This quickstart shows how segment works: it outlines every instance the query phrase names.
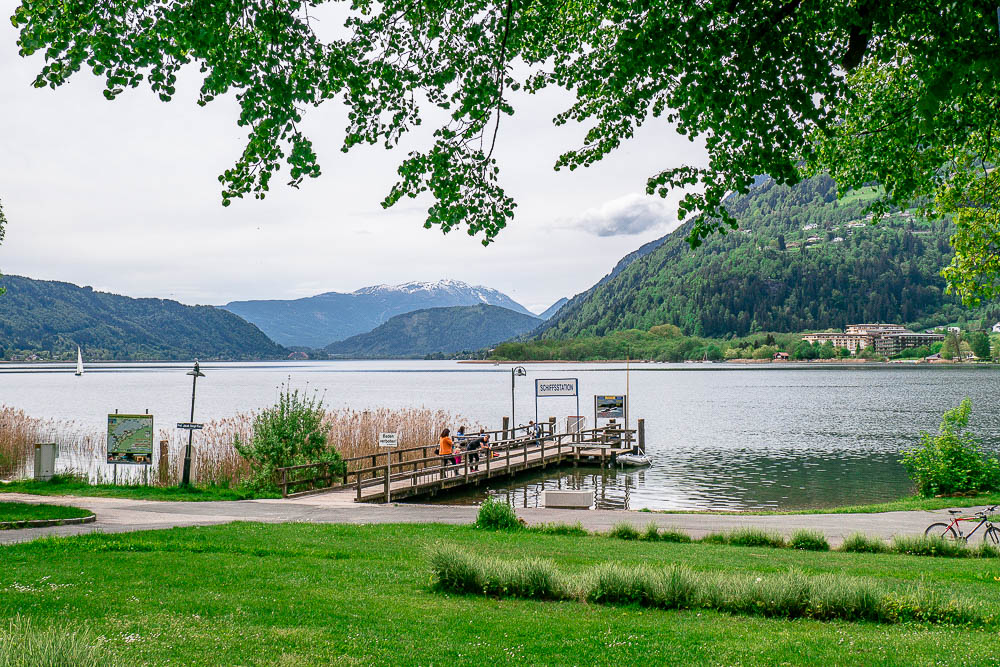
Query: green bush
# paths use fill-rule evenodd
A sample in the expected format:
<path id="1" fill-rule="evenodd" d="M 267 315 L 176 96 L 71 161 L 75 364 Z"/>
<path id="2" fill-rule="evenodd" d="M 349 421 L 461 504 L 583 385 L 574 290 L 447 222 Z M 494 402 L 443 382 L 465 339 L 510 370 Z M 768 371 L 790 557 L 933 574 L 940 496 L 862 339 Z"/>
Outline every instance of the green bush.
<path id="1" fill-rule="evenodd" d="M 104 646 L 85 629 L 72 632 L 53 627 L 39 628 L 20 616 L 16 616 L 4 626 L 0 626 L 0 665 L 7 667 L 79 667 L 114 666 L 121 663 L 107 654 Z"/>
<path id="2" fill-rule="evenodd" d="M 322 424 L 325 413 L 322 400 L 282 386 L 277 404 L 255 415 L 253 423 L 253 435 L 248 443 L 237 438 L 234 445 L 239 454 L 249 461 L 253 475 L 246 486 L 257 492 L 274 492 L 278 490 L 276 472 L 278 468 L 311 463 L 328 463 L 333 476 L 342 478 L 345 473 L 345 466 L 338 452 L 328 444 L 328 429 Z"/>
<path id="3" fill-rule="evenodd" d="M 612 527 L 608 534 L 609 537 L 626 540 L 638 540 L 641 536 L 640 532 L 631 524 L 626 522 L 619 522 Z"/>
<path id="4" fill-rule="evenodd" d="M 853 533 L 847 537 L 841 546 L 839 551 L 854 553 L 886 553 L 890 552 L 890 547 L 885 541 L 879 538 L 869 537 L 861 533 Z"/>
<path id="5" fill-rule="evenodd" d="M 921 432 L 921 444 L 917 447 L 904 451 L 901 461 L 916 485 L 919 494 L 926 497 L 938 495 L 984 492 L 1000 490 L 1000 461 L 995 457 L 988 457 L 981 451 L 978 437 L 966 431 L 972 404 L 967 397 L 959 406 L 945 413 L 936 436 L 926 432 Z"/>
<path id="6" fill-rule="evenodd" d="M 516 530 L 521 529 L 523 525 L 516 515 L 512 506 L 498 499 L 491 497 L 487 497 L 480 506 L 475 524 L 475 528 L 490 530 Z"/>
<path id="7" fill-rule="evenodd" d="M 789 545 L 792 549 L 815 551 L 830 551 L 830 546 L 823 533 L 813 530 L 802 529 L 795 532 L 790 539 Z"/>

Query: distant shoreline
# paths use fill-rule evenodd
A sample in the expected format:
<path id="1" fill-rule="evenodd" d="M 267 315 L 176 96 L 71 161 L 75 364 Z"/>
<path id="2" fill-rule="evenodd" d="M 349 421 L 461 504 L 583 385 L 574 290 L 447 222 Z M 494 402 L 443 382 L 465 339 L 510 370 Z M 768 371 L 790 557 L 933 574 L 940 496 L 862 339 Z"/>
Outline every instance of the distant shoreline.
<path id="1" fill-rule="evenodd" d="M 635 364 L 666 363 L 698 366 L 703 365 L 773 365 L 777 366 L 794 365 L 828 365 L 833 364 L 898 366 L 903 365 L 935 366 L 939 365 L 956 366 L 995 366 L 994 362 L 963 362 L 944 360 L 929 362 L 922 360 L 895 360 L 885 361 L 847 358 L 842 359 L 777 360 L 765 359 L 733 359 L 707 362 L 699 361 L 671 362 L 657 362 L 653 360 L 641 359 L 566 360 L 562 359 L 501 361 L 493 360 L 458 360 L 462 364 L 511 365 L 556 363 L 565 364 L 619 364 L 630 363 Z"/>

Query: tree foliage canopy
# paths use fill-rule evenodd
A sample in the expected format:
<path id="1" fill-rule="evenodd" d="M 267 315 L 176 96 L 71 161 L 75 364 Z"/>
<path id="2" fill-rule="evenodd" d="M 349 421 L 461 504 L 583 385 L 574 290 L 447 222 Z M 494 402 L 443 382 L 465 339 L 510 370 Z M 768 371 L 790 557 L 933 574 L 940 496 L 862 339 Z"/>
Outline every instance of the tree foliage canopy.
<path id="1" fill-rule="evenodd" d="M 337 98 L 349 107 L 343 150 L 362 144 L 394 145 L 434 107 L 446 112 L 448 121 L 434 130 L 432 145 L 407 155 L 384 205 L 427 192 L 434 198 L 424 226 L 462 227 L 488 244 L 513 216 L 515 203 L 502 189 L 493 153 L 501 117 L 514 113 L 510 92 L 557 86 L 572 92 L 575 102 L 554 119 L 557 124 L 577 121 L 589 126 L 583 144 L 561 154 L 555 167 L 573 169 L 595 163 L 633 136 L 639 126 L 656 119 L 674 124 L 680 133 L 707 142 L 708 167 L 679 166 L 649 176 L 646 191 L 663 195 L 674 187 L 691 187 L 679 210 L 694 217 L 689 240 L 696 245 L 710 233 L 736 227 L 722 203 L 729 192 L 747 193 L 755 175 L 768 174 L 781 184 L 794 184 L 805 174 L 829 171 L 843 191 L 875 180 L 884 186 L 884 198 L 873 206 L 876 213 L 921 200 L 932 214 L 954 214 L 959 227 L 950 281 L 968 300 L 1000 293 L 994 249 L 1000 230 L 996 213 L 997 181 L 984 166 L 995 164 L 1000 76 L 1000 41 L 994 0 L 689 0 L 443 1 L 355 0 L 337 5 L 345 24 L 337 39 L 320 39 L 310 12 L 335 0 L 25 0 L 13 15 L 22 54 L 44 53 L 46 61 L 34 85 L 57 87 L 85 66 L 105 79 L 108 99 L 145 82 L 164 100 L 172 98 L 179 68 L 196 62 L 203 76 L 199 104 L 233 91 L 242 107 L 238 123 L 249 130 L 247 145 L 234 167 L 221 175 L 223 204 L 249 193 L 261 198 L 284 162 L 293 186 L 320 173 L 317 155 L 299 126 L 306 110 Z"/>

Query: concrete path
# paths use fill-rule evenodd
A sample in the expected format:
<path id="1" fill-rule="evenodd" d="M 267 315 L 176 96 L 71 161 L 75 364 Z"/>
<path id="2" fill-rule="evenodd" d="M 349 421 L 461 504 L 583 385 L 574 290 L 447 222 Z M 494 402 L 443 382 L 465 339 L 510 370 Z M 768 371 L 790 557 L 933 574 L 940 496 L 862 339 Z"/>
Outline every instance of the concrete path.
<path id="1" fill-rule="evenodd" d="M 229 523 L 233 521 L 367 524 L 376 523 L 426 523 L 471 524 L 476 518 L 477 506 L 354 503 L 350 492 L 334 492 L 294 499 L 200 502 L 173 502 L 91 497 L 51 496 L 5 493 L 0 497 L 4 500 L 77 506 L 92 510 L 98 516 L 95 523 L 81 525 L 0 531 L 0 544 L 23 542 L 45 536 L 68 536 L 99 532 L 109 533 Z M 519 508 L 516 513 L 530 524 L 549 522 L 582 523 L 588 530 L 603 531 L 624 520 L 641 529 L 652 521 L 662 528 L 678 528 L 697 538 L 711 532 L 741 527 L 759 527 L 788 535 L 802 527 L 824 532 L 832 546 L 839 545 L 848 534 L 859 532 L 888 539 L 895 535 L 920 535 L 932 522 L 947 520 L 947 511 L 917 511 L 870 514 L 822 514 L 759 516 L 749 515 L 663 514 L 616 510 L 567 510 L 532 508 Z"/>

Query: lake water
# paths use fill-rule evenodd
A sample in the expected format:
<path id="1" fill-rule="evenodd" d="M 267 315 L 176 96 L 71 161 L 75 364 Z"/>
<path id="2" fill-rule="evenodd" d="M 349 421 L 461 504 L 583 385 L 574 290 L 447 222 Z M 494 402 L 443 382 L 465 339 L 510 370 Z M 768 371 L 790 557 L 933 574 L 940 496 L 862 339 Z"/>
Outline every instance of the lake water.
<path id="1" fill-rule="evenodd" d="M 943 411 L 969 396 L 973 401 L 973 428 L 989 448 L 1000 445 L 1000 415 L 995 404 L 1000 392 L 1000 368 L 972 366 L 832 365 L 633 364 L 627 380 L 623 364 L 526 364 L 527 376 L 516 379 L 516 422 L 523 423 L 535 416 L 534 378 L 579 378 L 581 412 L 593 424 L 593 394 L 620 394 L 631 389 L 630 419 L 645 418 L 648 452 L 655 460 L 653 467 L 636 471 L 606 471 L 599 468 L 564 468 L 483 485 L 473 493 L 439 496 L 434 502 L 475 502 L 489 489 L 506 495 L 517 505 L 536 506 L 543 488 L 593 488 L 599 506 L 664 509 L 728 509 L 822 507 L 892 499 L 913 491 L 898 460 L 899 452 L 917 441 L 921 430 L 936 430 Z M 510 367 L 439 361 L 339 361 L 329 362 L 205 363 L 199 384 L 195 421 L 208 421 L 272 404 L 282 382 L 323 392 L 330 407 L 373 408 L 427 407 L 460 413 L 470 421 L 499 427 L 502 416 L 510 413 Z M 32 416 L 71 420 L 88 429 L 103 429 L 108 412 L 152 412 L 158 429 L 188 420 L 190 407 L 190 364 L 92 364 L 80 379 L 66 366 L 0 364 L 0 404 L 22 408 Z M 578 414 L 572 398 L 550 398 L 539 402 L 539 418 Z"/>

